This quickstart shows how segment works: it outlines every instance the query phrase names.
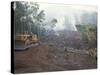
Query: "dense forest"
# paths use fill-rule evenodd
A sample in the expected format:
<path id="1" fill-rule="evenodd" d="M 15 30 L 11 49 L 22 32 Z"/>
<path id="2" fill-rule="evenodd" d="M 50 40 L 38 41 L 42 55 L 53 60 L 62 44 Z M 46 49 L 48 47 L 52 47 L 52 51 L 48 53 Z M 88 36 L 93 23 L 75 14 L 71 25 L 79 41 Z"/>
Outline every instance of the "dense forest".
<path id="1" fill-rule="evenodd" d="M 77 28 L 81 35 L 81 37 L 85 44 L 88 45 L 89 48 L 95 47 L 96 49 L 97 41 L 97 26 L 95 25 L 76 25 Z"/>
<path id="2" fill-rule="evenodd" d="M 38 3 L 30 2 L 14 2 L 14 7 L 15 5 L 14 10 L 14 16 L 15 30 L 15 34 L 27 32 L 29 35 L 31 32 L 38 35 L 39 36 L 45 34 L 46 30 L 44 27 L 44 26 L 48 25 L 44 23 L 45 19 L 45 11 L 43 10 L 39 10 L 39 4 Z M 51 27 L 55 27 L 54 26 L 57 21 L 54 17 L 49 23 L 50 28 Z"/>

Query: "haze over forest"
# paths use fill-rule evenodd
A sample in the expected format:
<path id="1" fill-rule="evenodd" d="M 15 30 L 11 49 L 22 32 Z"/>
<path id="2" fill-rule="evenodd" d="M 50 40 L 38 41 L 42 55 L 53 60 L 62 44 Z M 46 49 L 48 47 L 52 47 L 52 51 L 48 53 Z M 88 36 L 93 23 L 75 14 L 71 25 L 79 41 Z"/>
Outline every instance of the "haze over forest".
<path id="1" fill-rule="evenodd" d="M 54 30 L 64 30 L 62 29 L 68 30 L 77 31 L 76 27 L 74 26 L 77 25 L 88 25 L 86 24 L 93 25 L 97 25 L 97 8 L 96 6 L 92 6 L 84 5 L 86 6 L 82 5 L 67 5 L 59 4 L 55 4 L 45 3 L 47 4 L 43 3 L 38 3 L 40 7 L 40 10 L 44 10 L 45 14 L 45 18 L 46 18 L 45 22 L 47 22 L 53 19 L 51 18 L 53 17 L 57 19 L 56 27 L 55 25 Z M 48 26 L 47 28 L 49 29 Z"/>

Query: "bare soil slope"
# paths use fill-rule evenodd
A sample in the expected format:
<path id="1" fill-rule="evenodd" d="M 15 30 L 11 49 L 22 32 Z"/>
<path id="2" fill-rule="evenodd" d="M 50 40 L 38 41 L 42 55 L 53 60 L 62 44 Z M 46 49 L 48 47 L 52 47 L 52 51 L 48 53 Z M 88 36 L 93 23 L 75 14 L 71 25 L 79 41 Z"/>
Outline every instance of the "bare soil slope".
<path id="1" fill-rule="evenodd" d="M 15 53 L 14 59 L 15 57 L 15 73 L 22 73 L 37 72 L 53 71 L 69 70 L 73 70 L 86 69 L 93 69 L 97 67 L 97 63 L 95 58 L 89 56 L 89 55 L 82 53 L 72 52 L 68 51 L 58 50 L 58 48 L 52 47 L 51 47 L 48 45 L 38 45 L 40 46 L 32 47 L 24 51 L 17 51 L 13 52 Z"/>

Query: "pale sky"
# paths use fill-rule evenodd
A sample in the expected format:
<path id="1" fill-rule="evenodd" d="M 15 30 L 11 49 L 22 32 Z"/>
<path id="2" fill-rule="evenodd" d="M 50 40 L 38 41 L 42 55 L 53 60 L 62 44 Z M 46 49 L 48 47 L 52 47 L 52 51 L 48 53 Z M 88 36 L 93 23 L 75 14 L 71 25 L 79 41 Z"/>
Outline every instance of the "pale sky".
<path id="1" fill-rule="evenodd" d="M 57 30 L 64 29 L 65 28 L 63 24 L 64 24 L 65 18 L 65 16 L 67 16 L 69 21 L 71 24 L 72 25 L 68 26 L 69 28 L 73 30 L 73 28 L 76 32 L 75 21 L 75 20 L 73 16 L 75 15 L 78 16 L 78 20 L 81 20 L 81 18 L 80 18 L 83 13 L 86 12 L 90 13 L 93 12 L 97 12 L 97 7 L 95 6 L 81 5 L 69 5 L 65 4 L 67 5 L 63 4 L 57 4 L 43 3 L 37 3 L 41 6 L 40 7 L 39 6 L 40 10 L 44 10 L 46 15 L 47 16 L 45 16 L 47 21 L 52 20 L 50 19 L 56 18 L 58 21 L 55 28 L 53 29 L 59 29 Z"/>
<path id="2" fill-rule="evenodd" d="M 45 3 L 37 3 L 40 5 L 40 9 L 42 9 L 46 11 L 46 12 L 50 11 L 48 12 L 52 11 L 53 13 L 54 11 L 58 12 L 55 10 L 59 10 L 61 13 L 61 11 L 65 12 L 66 10 L 66 12 L 71 11 L 89 11 L 87 12 L 97 11 L 97 7 L 95 6 L 81 5 L 71 5 L 65 4 L 67 5 L 63 4 L 65 5 L 61 4 L 57 4 Z"/>

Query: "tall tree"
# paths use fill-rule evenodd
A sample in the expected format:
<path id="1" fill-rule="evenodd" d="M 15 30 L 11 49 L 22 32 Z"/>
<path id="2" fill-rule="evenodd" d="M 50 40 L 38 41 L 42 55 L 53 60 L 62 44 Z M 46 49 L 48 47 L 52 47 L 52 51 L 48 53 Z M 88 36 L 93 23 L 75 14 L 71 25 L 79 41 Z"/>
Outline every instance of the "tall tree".
<path id="1" fill-rule="evenodd" d="M 39 7 L 40 6 L 36 3 L 32 2 L 16 2 L 18 1 L 14 2 L 15 6 L 14 10 L 15 12 L 14 19 L 15 17 L 15 33 L 22 33 L 26 31 L 28 31 L 28 33 L 32 33 L 31 32 L 35 33 L 39 35 L 38 32 L 41 32 L 39 31 L 40 29 L 40 24 L 41 26 L 44 19 L 44 17 L 45 15 L 43 10 L 38 13 Z"/>

